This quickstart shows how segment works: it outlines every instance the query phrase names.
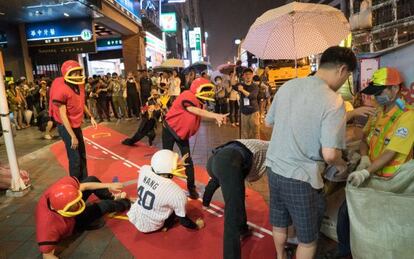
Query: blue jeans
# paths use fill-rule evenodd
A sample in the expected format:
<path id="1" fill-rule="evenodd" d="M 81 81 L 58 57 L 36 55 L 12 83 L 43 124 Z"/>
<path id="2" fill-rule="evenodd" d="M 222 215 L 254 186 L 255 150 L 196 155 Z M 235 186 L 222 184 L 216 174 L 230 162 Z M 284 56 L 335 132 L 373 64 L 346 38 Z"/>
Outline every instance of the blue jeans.
<path id="1" fill-rule="evenodd" d="M 67 155 L 69 162 L 69 172 L 70 176 L 76 177 L 80 182 L 88 176 L 87 170 L 86 153 L 85 146 L 82 132 L 81 128 L 72 128 L 72 129 L 76 136 L 78 140 L 78 145 L 77 149 L 71 149 L 71 138 L 68 132 L 64 126 L 60 124 L 57 126 L 59 134 L 64 142 L 67 153 Z"/>

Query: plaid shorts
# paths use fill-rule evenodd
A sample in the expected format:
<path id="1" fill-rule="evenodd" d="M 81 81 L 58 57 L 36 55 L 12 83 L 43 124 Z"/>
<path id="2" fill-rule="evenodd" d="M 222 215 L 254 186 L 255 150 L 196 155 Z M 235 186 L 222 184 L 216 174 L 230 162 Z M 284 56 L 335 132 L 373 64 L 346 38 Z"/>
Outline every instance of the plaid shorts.
<path id="1" fill-rule="evenodd" d="M 285 228 L 290 226 L 293 222 L 299 242 L 307 244 L 317 240 L 326 205 L 324 196 L 321 190 L 314 189 L 309 183 L 289 178 L 286 178 L 275 173 L 268 167 L 268 172 L 270 196 L 270 222 L 274 227 Z"/>

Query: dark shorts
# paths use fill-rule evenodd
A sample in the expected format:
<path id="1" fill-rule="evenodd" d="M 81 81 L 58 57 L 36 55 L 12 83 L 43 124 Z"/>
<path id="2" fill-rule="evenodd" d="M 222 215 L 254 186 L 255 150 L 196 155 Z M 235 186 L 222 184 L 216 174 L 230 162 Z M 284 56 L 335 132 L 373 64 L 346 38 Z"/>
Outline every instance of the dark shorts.
<path id="1" fill-rule="evenodd" d="M 268 172 L 270 196 L 270 222 L 275 227 L 282 228 L 286 228 L 292 224 L 295 228 L 299 242 L 307 244 L 317 240 L 321 224 L 325 210 L 325 199 L 321 190 L 314 189 L 309 183 L 281 176 L 273 172 L 268 167 Z"/>

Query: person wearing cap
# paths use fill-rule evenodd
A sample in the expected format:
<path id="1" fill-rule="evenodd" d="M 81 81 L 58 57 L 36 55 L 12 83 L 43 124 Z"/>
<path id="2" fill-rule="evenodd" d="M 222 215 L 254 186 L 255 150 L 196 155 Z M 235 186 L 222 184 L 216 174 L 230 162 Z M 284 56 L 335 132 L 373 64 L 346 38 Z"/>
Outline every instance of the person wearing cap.
<path id="1" fill-rule="evenodd" d="M 243 82 L 237 83 L 234 82 L 234 78 L 232 84 L 236 84 L 236 87 L 240 94 L 240 101 L 241 123 L 241 138 L 246 139 L 260 139 L 260 134 L 259 130 L 260 124 L 260 119 L 258 99 L 259 88 L 253 81 L 253 70 L 249 68 L 244 69 L 242 74 Z"/>
<path id="2" fill-rule="evenodd" d="M 356 170 L 349 175 L 348 182 L 357 187 L 374 174 L 381 177 L 388 178 L 392 177 L 396 172 L 400 166 L 413 158 L 414 130 L 414 111 L 400 97 L 401 89 L 403 82 L 403 78 L 397 69 L 389 67 L 385 67 L 375 71 L 368 86 L 360 93 L 373 96 L 378 106 L 376 115 L 370 117 L 364 129 L 364 136 L 360 146 L 361 160 Z M 338 221 L 337 225 L 338 245 L 337 249 L 325 258 L 342 258 L 351 255 L 350 244 L 350 233 L 349 218 L 346 201 L 341 206 L 338 212 Z"/>
<path id="3" fill-rule="evenodd" d="M 120 192 L 124 185 L 121 183 L 101 183 L 97 177 L 93 176 L 89 176 L 80 182 L 75 177 L 65 176 L 50 186 L 40 197 L 35 210 L 36 232 L 36 238 L 40 251 L 44 258 L 56 258 L 55 251 L 60 241 L 78 232 L 95 229 L 101 227 L 104 222 L 99 220 L 107 214 L 115 212 L 122 212 L 128 210 L 131 204 L 125 192 Z M 88 199 L 93 193 L 99 200 L 85 204 Z"/>
<path id="4" fill-rule="evenodd" d="M 92 126 L 97 127 L 95 120 L 85 104 L 85 94 L 83 69 L 76 60 L 68 60 L 63 63 L 61 68 L 62 76 L 55 79 L 52 84 L 50 92 L 49 109 L 49 115 L 56 121 L 59 134 L 62 138 L 65 145 L 69 162 L 69 170 L 70 176 L 74 176 L 80 181 L 88 176 L 86 160 L 86 153 L 81 126 L 85 112 L 90 117 Z"/>

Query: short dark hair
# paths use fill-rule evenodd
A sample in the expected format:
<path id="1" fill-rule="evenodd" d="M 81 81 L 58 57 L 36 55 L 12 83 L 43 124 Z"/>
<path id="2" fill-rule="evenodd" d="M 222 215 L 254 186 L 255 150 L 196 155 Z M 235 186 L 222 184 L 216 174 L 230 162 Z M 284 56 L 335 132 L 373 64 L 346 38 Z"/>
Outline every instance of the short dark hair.
<path id="1" fill-rule="evenodd" d="M 214 78 L 214 82 L 215 81 L 218 79 L 222 79 L 222 77 L 221 76 L 217 76 Z"/>
<path id="2" fill-rule="evenodd" d="M 253 78 L 253 81 L 261 81 L 259 76 L 257 75 L 256 74 Z"/>
<path id="3" fill-rule="evenodd" d="M 355 55 L 353 51 L 349 48 L 341 47 L 337 46 L 333 46 L 325 50 L 322 55 L 320 62 L 320 68 L 332 68 L 333 66 L 342 65 L 346 65 L 349 71 L 354 71 L 357 65 L 357 60 Z"/>
<path id="4" fill-rule="evenodd" d="M 249 73 L 253 73 L 253 70 L 250 68 L 245 68 L 242 73 L 242 74 Z"/>

